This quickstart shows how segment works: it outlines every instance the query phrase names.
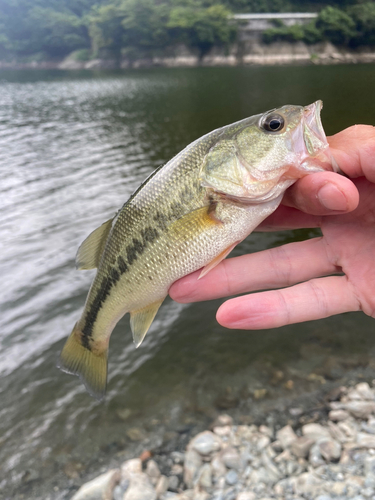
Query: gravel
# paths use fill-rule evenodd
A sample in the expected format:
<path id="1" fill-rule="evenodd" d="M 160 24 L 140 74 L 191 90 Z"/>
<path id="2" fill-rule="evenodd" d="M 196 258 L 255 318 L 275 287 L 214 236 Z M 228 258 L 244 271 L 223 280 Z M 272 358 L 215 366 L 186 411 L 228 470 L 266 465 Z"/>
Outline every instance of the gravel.
<path id="1" fill-rule="evenodd" d="M 296 423 L 275 429 L 269 425 L 236 425 L 229 415 L 220 415 L 207 430 L 196 435 L 189 442 L 184 453 L 180 451 L 170 451 L 168 461 L 170 469 L 161 471 L 157 455 L 143 460 L 137 458 L 125 461 L 119 469 L 112 469 L 81 487 L 71 500 L 315 500 L 375 500 L 375 388 L 364 381 L 351 388 L 341 387 L 338 400 L 329 402 L 327 415 L 321 414 L 320 421 L 301 424 Z"/>

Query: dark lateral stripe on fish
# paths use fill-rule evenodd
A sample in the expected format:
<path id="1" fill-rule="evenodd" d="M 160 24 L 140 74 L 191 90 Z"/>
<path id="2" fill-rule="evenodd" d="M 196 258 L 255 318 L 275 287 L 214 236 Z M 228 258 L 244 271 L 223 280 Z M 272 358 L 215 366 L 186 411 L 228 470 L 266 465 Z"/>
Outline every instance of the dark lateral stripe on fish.
<path id="1" fill-rule="evenodd" d="M 133 245 L 128 246 L 126 249 L 127 257 L 127 264 L 122 256 L 117 257 L 118 270 L 114 266 L 110 271 L 109 276 L 105 279 L 103 281 L 98 292 L 85 317 L 85 325 L 82 331 L 82 345 L 90 350 L 90 342 L 92 335 L 93 327 L 99 312 L 109 294 L 111 289 L 120 279 L 122 275 L 129 271 L 129 267 L 144 251 L 149 244 L 159 237 L 159 234 L 157 230 L 151 227 L 146 227 L 142 232 L 143 241 L 133 238 Z"/>
<path id="2" fill-rule="evenodd" d="M 144 251 L 147 243 L 143 243 L 139 240 L 135 238 L 134 237 L 132 241 L 133 243 L 134 244 L 126 246 L 126 252 L 128 264 L 131 265 L 138 258 L 138 254 L 141 255 Z"/>
<path id="3" fill-rule="evenodd" d="M 158 226 L 162 231 L 166 230 L 167 227 L 170 220 L 170 217 L 169 217 L 164 214 L 157 211 L 153 218 L 155 222 L 156 222 Z"/>
<path id="4" fill-rule="evenodd" d="M 117 263 L 119 267 L 120 273 L 123 274 L 129 270 L 128 266 L 122 256 L 120 254 L 117 259 Z"/>
<path id="5" fill-rule="evenodd" d="M 81 344 L 87 349 L 91 351 L 90 341 L 92 337 L 92 333 L 93 327 L 97 317 L 98 313 L 109 294 L 112 287 L 114 283 L 112 279 L 108 277 L 102 283 L 99 291 L 92 303 L 85 317 L 85 324 L 82 330 Z"/>
<path id="6" fill-rule="evenodd" d="M 159 235 L 158 231 L 154 228 L 151 227 L 147 227 L 141 232 L 144 242 L 152 243 Z"/>

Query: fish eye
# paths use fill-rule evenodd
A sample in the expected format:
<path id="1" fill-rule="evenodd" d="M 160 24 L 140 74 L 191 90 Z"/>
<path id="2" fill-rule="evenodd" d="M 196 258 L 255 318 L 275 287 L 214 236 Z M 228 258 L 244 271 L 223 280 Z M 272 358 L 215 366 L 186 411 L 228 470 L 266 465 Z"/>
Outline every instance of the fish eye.
<path id="1" fill-rule="evenodd" d="M 270 114 L 265 117 L 265 118 L 262 123 L 262 126 L 266 131 L 271 132 L 278 132 L 282 130 L 284 126 L 285 122 L 284 117 L 278 114 Z"/>

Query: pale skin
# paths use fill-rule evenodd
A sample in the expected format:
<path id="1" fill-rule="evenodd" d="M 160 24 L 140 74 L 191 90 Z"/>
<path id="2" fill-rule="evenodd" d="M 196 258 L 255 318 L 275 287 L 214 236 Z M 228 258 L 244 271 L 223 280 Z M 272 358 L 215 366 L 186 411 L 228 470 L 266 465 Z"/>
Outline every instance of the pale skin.
<path id="1" fill-rule="evenodd" d="M 293 243 L 257 253 L 224 260 L 204 277 L 198 281 L 200 270 L 173 283 L 170 291 L 171 298 L 179 302 L 195 302 L 261 290 L 268 290 L 227 300 L 217 311 L 217 321 L 225 327 L 233 329 L 264 329 L 323 318 L 350 311 L 361 311 L 375 318 L 375 127 L 364 125 L 356 125 L 328 138 L 331 150 L 341 170 L 347 177 L 331 172 L 316 173 L 302 178 L 286 192 L 282 204 L 277 211 L 262 223 L 259 229 L 265 231 L 320 227 L 324 236 L 305 241 Z"/>

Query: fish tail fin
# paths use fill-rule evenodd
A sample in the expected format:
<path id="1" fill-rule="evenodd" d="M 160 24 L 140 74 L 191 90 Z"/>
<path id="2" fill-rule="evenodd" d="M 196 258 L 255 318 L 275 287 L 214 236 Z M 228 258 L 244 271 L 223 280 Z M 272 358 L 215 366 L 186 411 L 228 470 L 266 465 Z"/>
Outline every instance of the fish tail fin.
<path id="1" fill-rule="evenodd" d="M 107 360 L 108 348 L 103 350 L 95 346 L 95 342 L 91 342 L 90 346 L 83 345 L 82 340 L 82 333 L 79 329 L 76 324 L 65 345 L 62 351 L 57 365 L 62 371 L 79 376 L 89 393 L 98 400 L 102 400 L 105 394 L 107 379 Z"/>

